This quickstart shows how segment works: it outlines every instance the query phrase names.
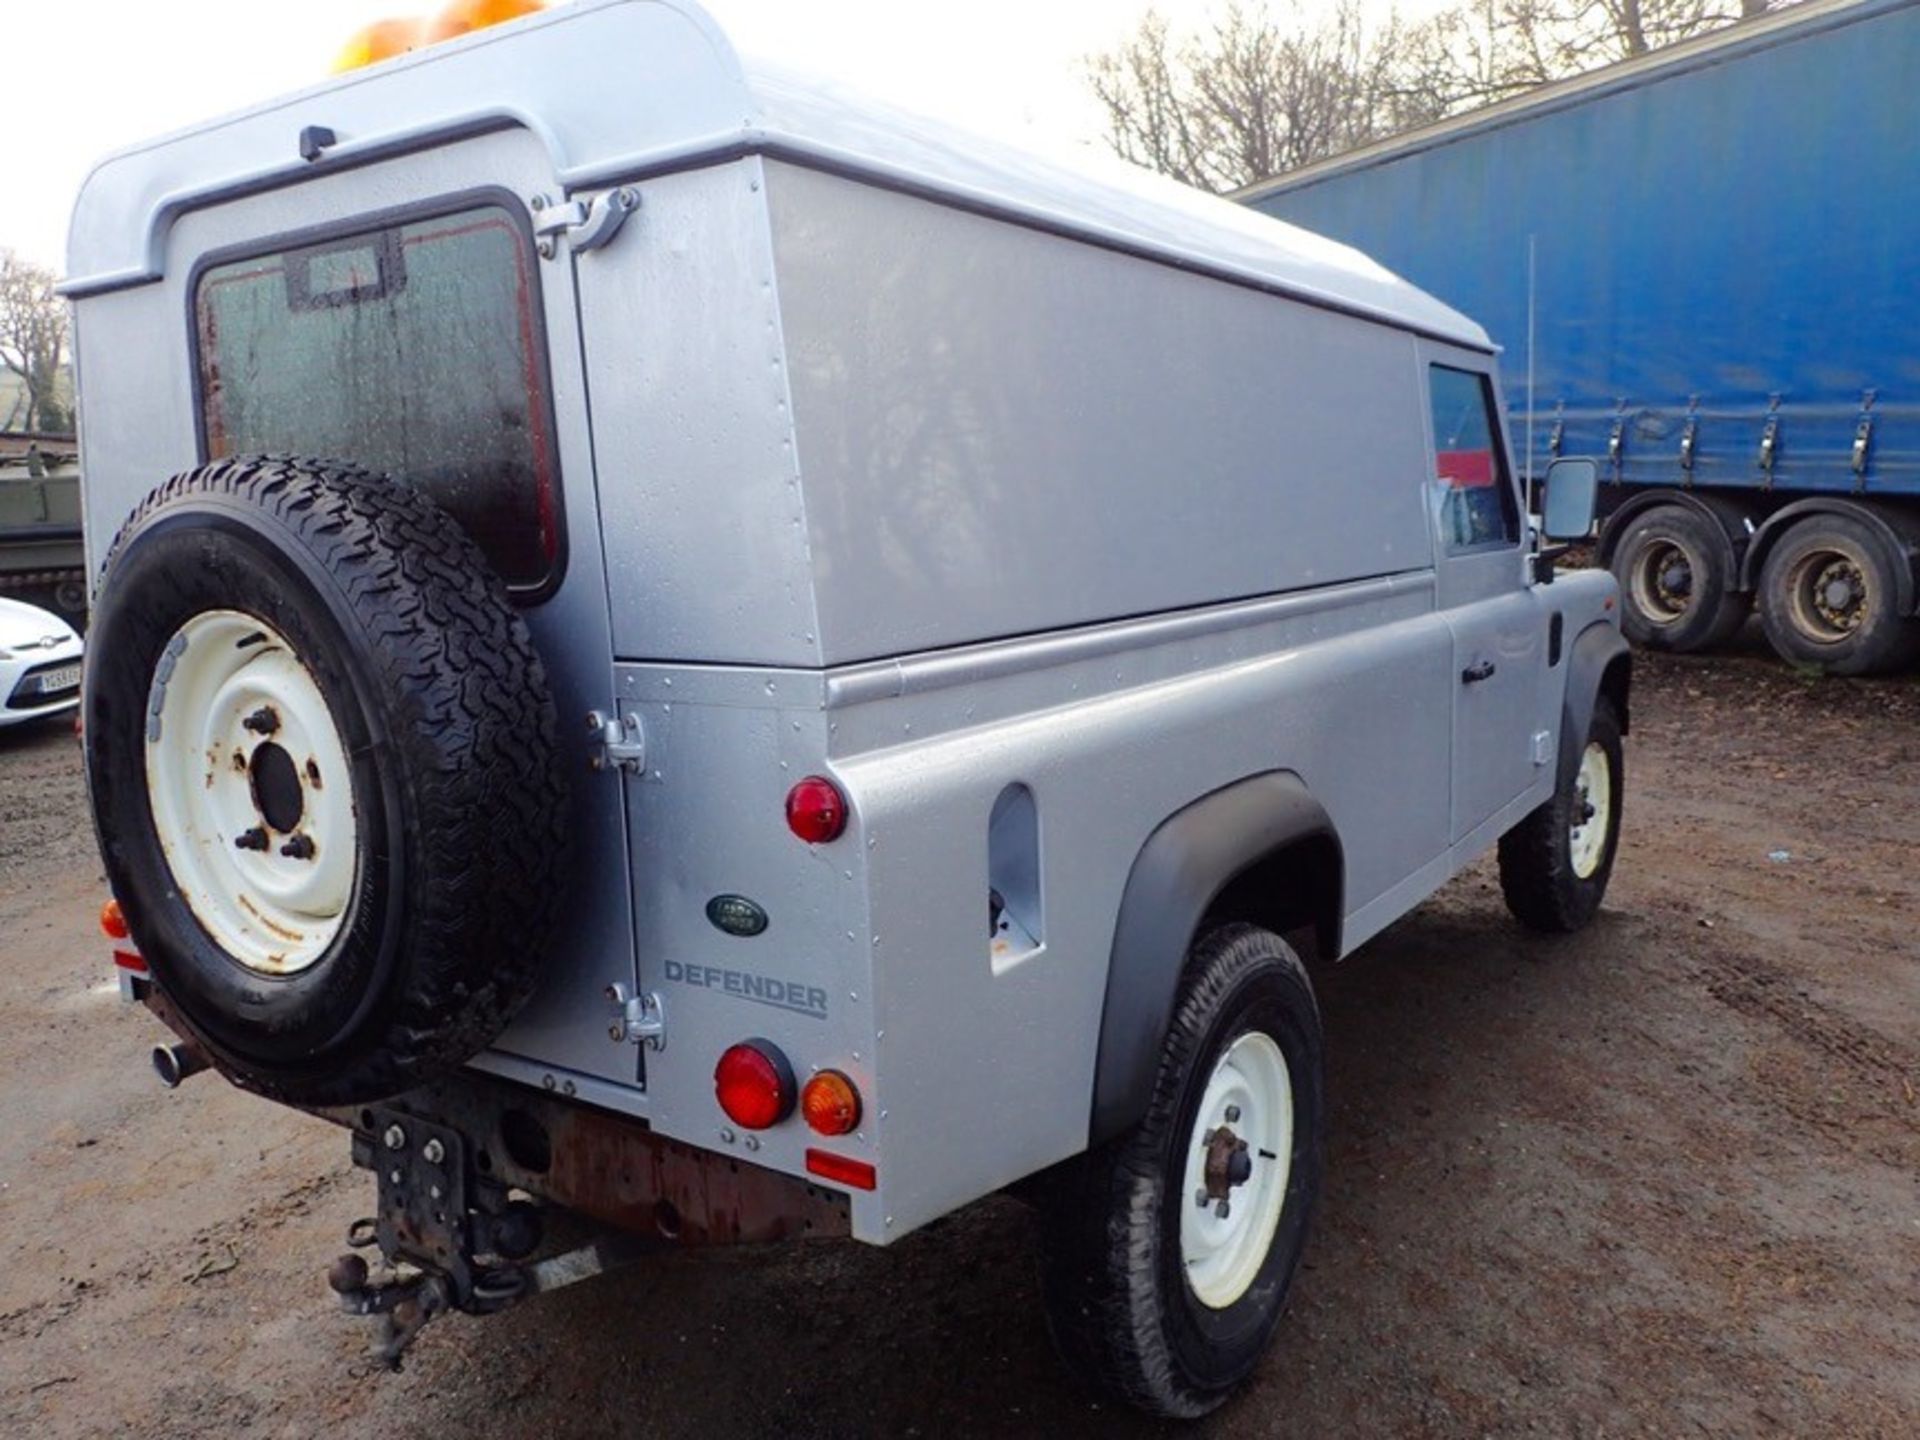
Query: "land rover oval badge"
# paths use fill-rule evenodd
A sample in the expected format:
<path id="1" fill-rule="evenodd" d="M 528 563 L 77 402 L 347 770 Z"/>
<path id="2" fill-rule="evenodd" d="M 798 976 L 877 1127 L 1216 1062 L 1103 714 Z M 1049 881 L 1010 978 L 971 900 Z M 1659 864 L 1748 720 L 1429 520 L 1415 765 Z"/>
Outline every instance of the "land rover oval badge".
<path id="1" fill-rule="evenodd" d="M 711 898 L 705 907 L 707 917 L 714 926 L 726 933 L 740 937 L 756 936 L 766 930 L 769 922 L 767 912 L 754 901 L 738 894 L 721 894 Z"/>

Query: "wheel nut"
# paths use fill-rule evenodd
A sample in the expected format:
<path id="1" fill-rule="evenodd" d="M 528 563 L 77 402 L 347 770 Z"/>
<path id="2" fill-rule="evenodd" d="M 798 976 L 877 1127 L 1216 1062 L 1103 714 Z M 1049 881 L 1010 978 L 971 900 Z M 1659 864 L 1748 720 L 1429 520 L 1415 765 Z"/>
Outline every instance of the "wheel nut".
<path id="1" fill-rule="evenodd" d="M 1240 1107 L 1236 1105 L 1227 1105 L 1224 1117 L 1229 1124 L 1238 1123 L 1241 1117 Z"/>
<path id="2" fill-rule="evenodd" d="M 271 706 L 262 706 L 242 720 L 243 727 L 250 731 L 264 735 L 270 735 L 276 733 L 280 727 L 280 721 L 276 711 Z"/>
<path id="3" fill-rule="evenodd" d="M 283 856 L 296 859 L 311 859 L 315 853 L 316 848 L 311 838 L 304 834 L 294 834 L 280 848 L 279 853 Z"/>
<path id="4" fill-rule="evenodd" d="M 407 1137 L 403 1128 L 397 1124 L 391 1124 L 384 1133 L 383 1140 L 388 1149 L 396 1151 L 403 1149 L 407 1142 Z"/>
<path id="5" fill-rule="evenodd" d="M 1230 1201 L 1222 1197 L 1217 1203 L 1214 1211 L 1216 1218 L 1224 1220 L 1230 1217 Z"/>
<path id="6" fill-rule="evenodd" d="M 235 837 L 234 844 L 236 848 L 255 851 L 263 851 L 268 848 L 269 838 L 265 829 L 258 825 Z"/>
<path id="7" fill-rule="evenodd" d="M 1211 1201 L 1206 1189 L 1202 1187 L 1195 1192 L 1195 1203 L 1197 1208 L 1206 1209 Z"/>

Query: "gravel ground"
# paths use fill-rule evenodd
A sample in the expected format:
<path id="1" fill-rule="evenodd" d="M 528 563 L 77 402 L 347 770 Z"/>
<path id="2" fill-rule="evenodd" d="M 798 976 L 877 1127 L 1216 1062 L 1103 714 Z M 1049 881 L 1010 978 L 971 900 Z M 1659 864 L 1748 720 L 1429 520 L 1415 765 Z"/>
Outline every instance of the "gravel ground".
<path id="1" fill-rule="evenodd" d="M 1920 1416 L 1920 683 L 1812 681 L 1750 651 L 1706 660 L 1643 659 L 1635 700 L 1625 846 L 1607 910 L 1585 935 L 1553 944 L 1516 929 L 1484 864 L 1320 980 L 1329 1036 L 1333 1131 L 1325 1206 L 1279 1340 L 1247 1393 L 1190 1434 L 1914 1436 Z M 331 1127 L 245 1098 L 209 1076 L 167 1095 L 145 1067 L 157 1024 L 115 998 L 93 916 L 103 895 L 72 736 L 56 727 L 0 736 L 0 1434 L 306 1437 L 344 1429 L 383 1436 L 1136 1434 L 1154 1427 L 1091 1403 L 1055 1365 L 1038 1308 L 1026 1211 L 1006 1199 L 983 1203 L 882 1253 L 844 1244 L 664 1257 L 482 1322 L 458 1317 L 431 1330 L 402 1374 L 367 1373 L 359 1326 L 336 1314 L 320 1277 L 372 1194 Z"/>

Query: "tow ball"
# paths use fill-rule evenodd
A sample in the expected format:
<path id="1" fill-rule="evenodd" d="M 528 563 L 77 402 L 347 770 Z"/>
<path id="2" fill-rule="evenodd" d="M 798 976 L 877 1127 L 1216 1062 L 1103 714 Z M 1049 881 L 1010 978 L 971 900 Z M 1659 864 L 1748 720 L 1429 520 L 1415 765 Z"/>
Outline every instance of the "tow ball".
<path id="1" fill-rule="evenodd" d="M 397 1109 L 365 1111 L 353 1137 L 353 1161 L 377 1176 L 378 1214 L 352 1223 L 346 1239 L 351 1249 L 330 1266 L 326 1280 L 347 1313 L 377 1322 L 368 1353 L 377 1364 L 397 1371 L 408 1348 L 428 1324 L 448 1313 L 490 1314 L 530 1296 L 578 1282 L 635 1259 L 646 1248 L 639 1242 L 609 1234 L 573 1250 L 532 1261 L 542 1242 L 544 1226 L 540 1210 L 471 1166 L 471 1147 L 459 1130 Z M 360 1252 L 377 1249 L 382 1263 L 377 1270 Z"/>

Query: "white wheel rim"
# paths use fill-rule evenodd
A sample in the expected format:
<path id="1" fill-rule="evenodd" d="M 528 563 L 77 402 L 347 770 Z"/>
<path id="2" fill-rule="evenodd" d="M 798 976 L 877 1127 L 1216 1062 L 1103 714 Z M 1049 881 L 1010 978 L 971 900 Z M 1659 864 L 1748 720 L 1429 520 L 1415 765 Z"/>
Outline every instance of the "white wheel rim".
<path id="1" fill-rule="evenodd" d="M 1596 742 L 1587 745 L 1576 777 L 1573 816 L 1570 832 L 1571 863 L 1577 877 L 1583 880 L 1590 878 L 1598 870 L 1605 852 L 1610 824 L 1611 792 L 1610 760 L 1604 747 Z"/>
<path id="2" fill-rule="evenodd" d="M 321 958 L 343 925 L 355 880 L 358 838 L 348 765 L 334 717 L 310 671 L 283 637 L 259 619 L 233 610 L 197 614 L 173 635 L 150 683 L 145 774 L 155 828 L 177 889 L 205 930 L 228 955 L 251 971 L 276 977 L 299 973 Z"/>
<path id="3" fill-rule="evenodd" d="M 1215 1309 L 1229 1307 L 1249 1291 L 1266 1260 L 1287 1195 L 1294 1131 L 1293 1095 L 1289 1071 L 1280 1047 L 1265 1033 L 1249 1032 L 1238 1037 L 1220 1058 L 1210 1077 L 1189 1137 L 1180 1229 L 1181 1254 L 1189 1287 L 1202 1304 Z M 1244 1142 L 1252 1166 L 1243 1184 L 1208 1187 L 1209 1149 L 1222 1129 L 1235 1145 Z M 1223 1198 L 1228 1214 L 1218 1214 Z"/>

